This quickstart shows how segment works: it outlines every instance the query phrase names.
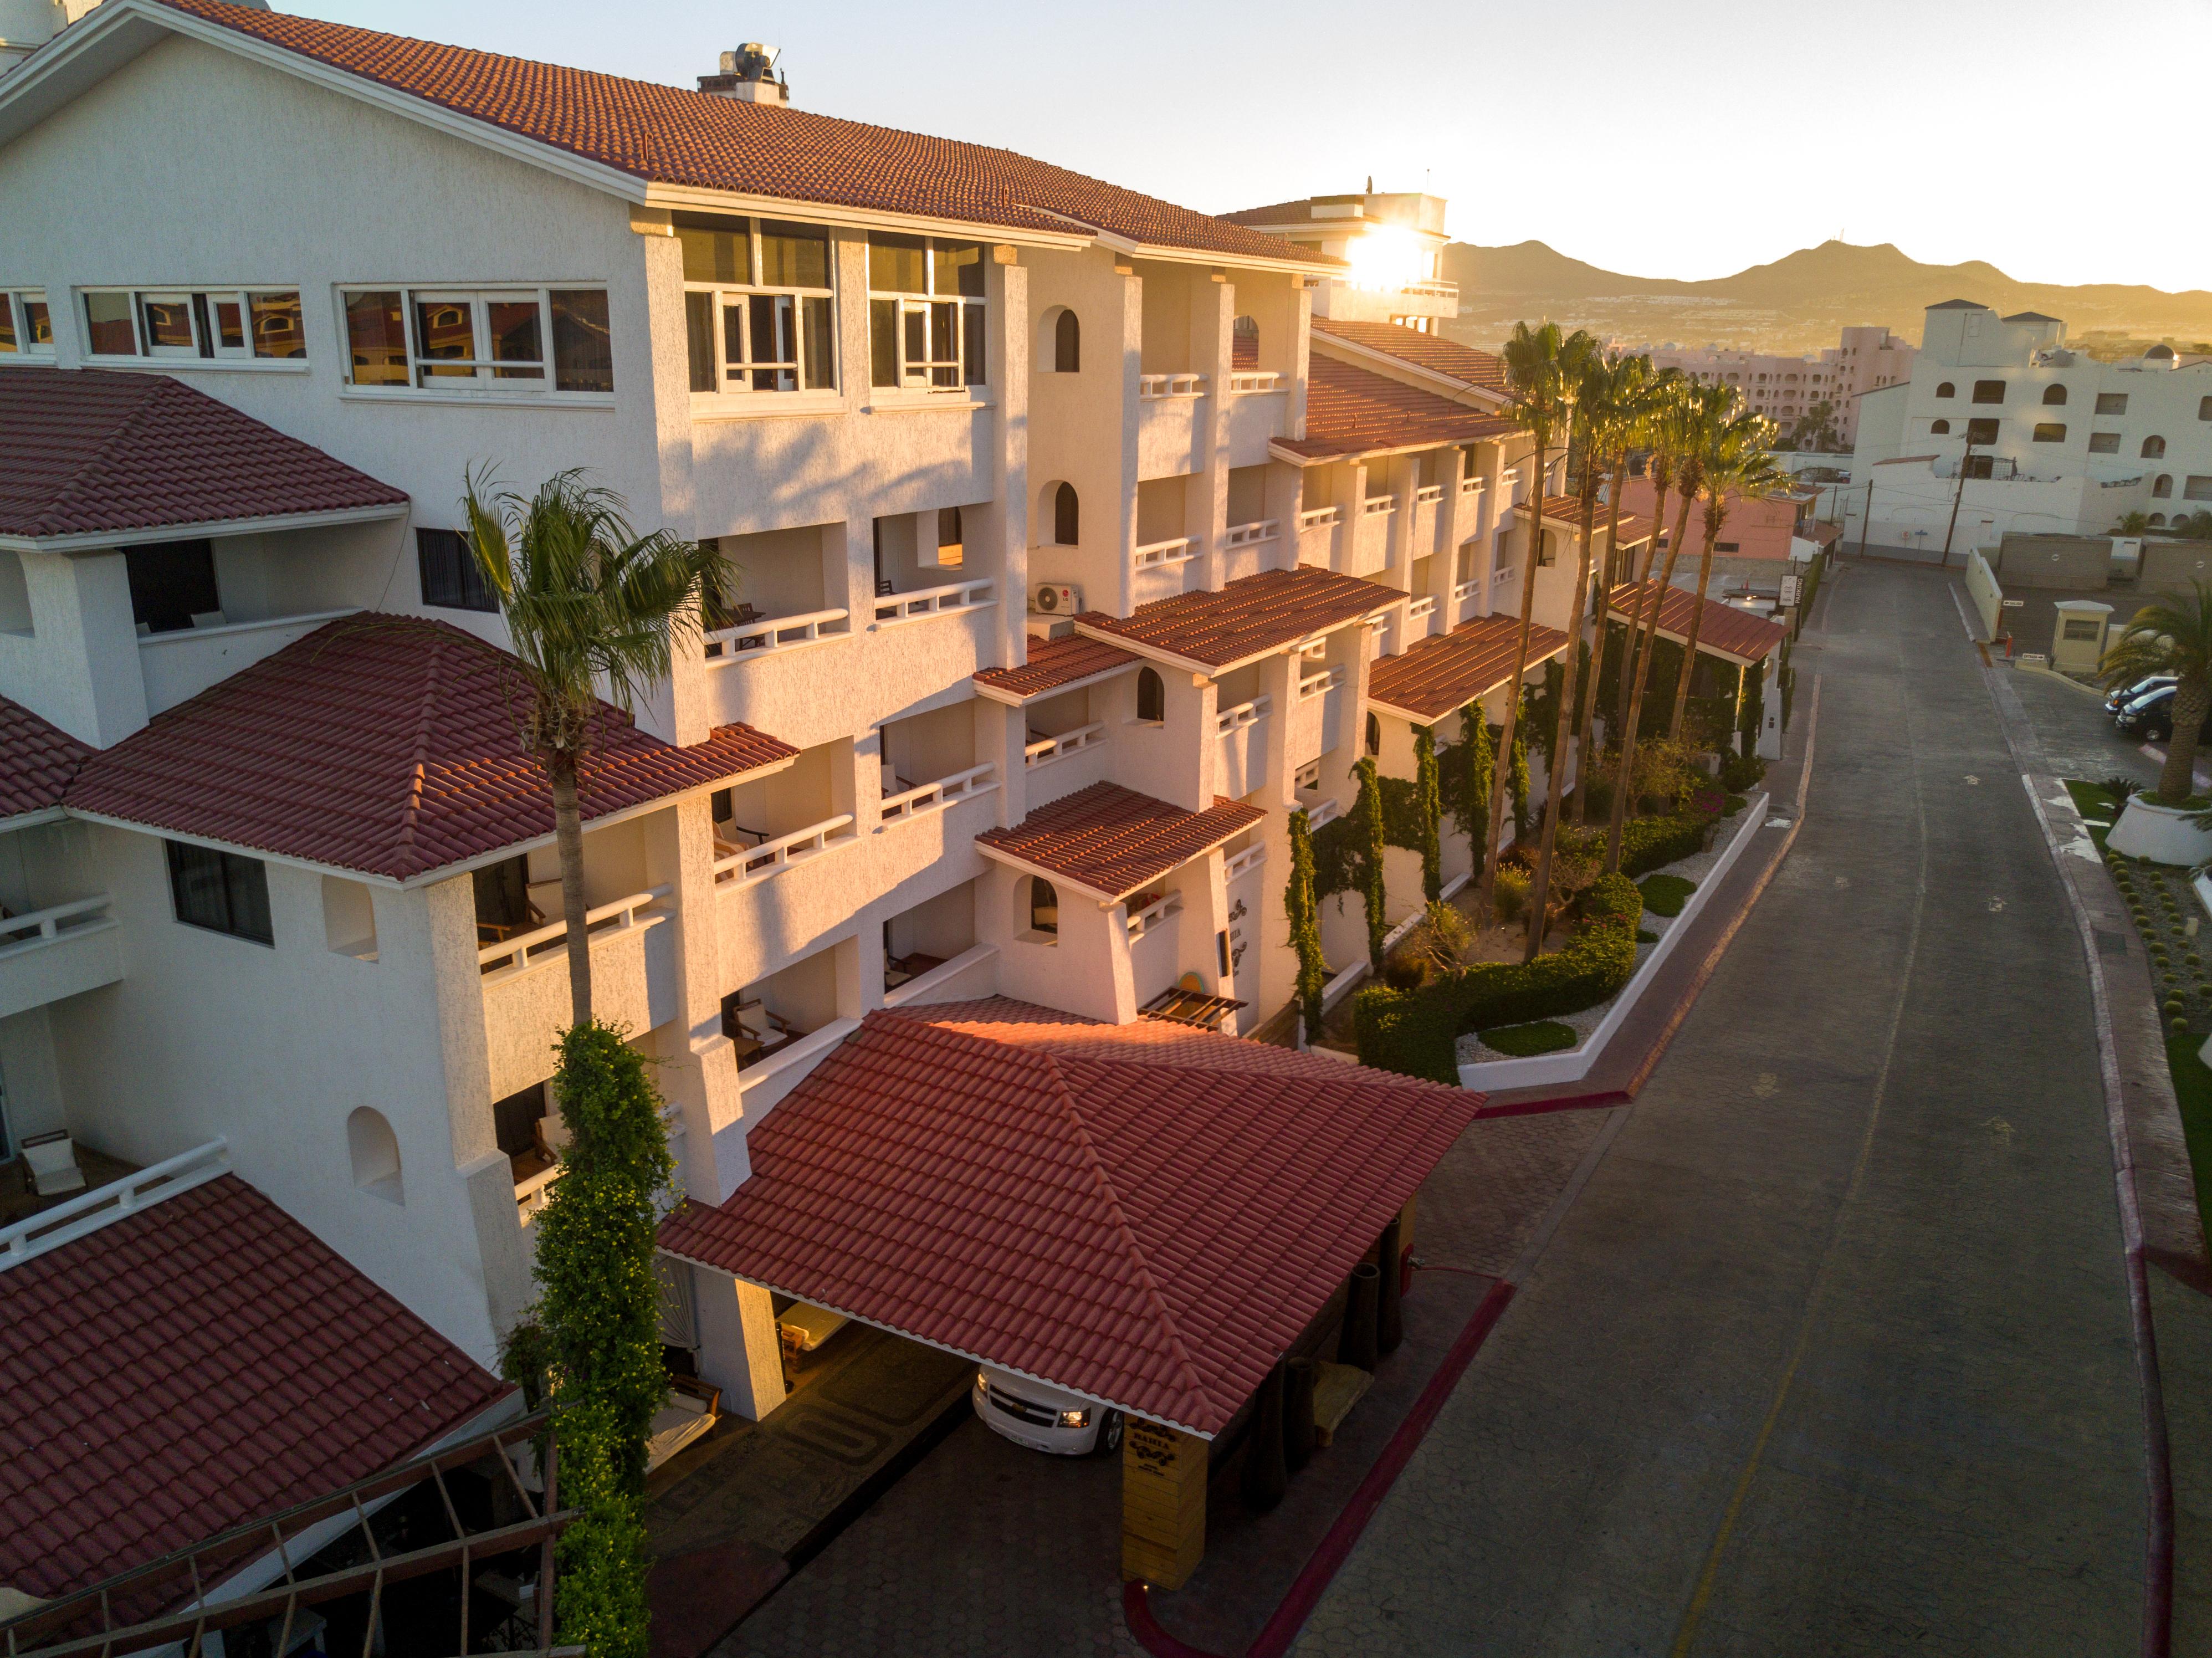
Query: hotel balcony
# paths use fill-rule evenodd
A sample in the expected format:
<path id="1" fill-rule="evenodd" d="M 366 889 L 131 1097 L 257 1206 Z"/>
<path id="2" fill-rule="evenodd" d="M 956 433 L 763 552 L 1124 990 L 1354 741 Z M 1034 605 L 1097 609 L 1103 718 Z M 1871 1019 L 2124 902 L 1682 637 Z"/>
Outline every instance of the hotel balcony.
<path id="1" fill-rule="evenodd" d="M 478 945 L 491 1096 L 501 1100 L 540 1081 L 547 1072 L 550 1044 L 570 1019 L 566 922 L 556 920 Z M 630 893 L 586 910 L 586 924 L 591 944 L 594 1010 L 599 1017 L 640 1035 L 675 1017 L 678 1011 L 672 917 L 660 907 L 670 889 L 660 887 Z"/>
<path id="2" fill-rule="evenodd" d="M 1207 377 L 1202 374 L 1143 374 L 1139 377 L 1138 429 L 1138 474 L 1139 481 L 1184 476 L 1195 472 L 1199 466 L 1199 404 L 1207 394 Z"/>
<path id="3" fill-rule="evenodd" d="M 1273 371 L 1239 370 L 1228 376 L 1228 396 L 1224 410 L 1219 440 L 1226 465 L 1231 467 L 1265 465 L 1268 459 L 1268 445 L 1272 440 L 1288 436 L 1288 386 L 1284 376 Z"/>
<path id="4" fill-rule="evenodd" d="M 103 895 L 73 901 L 20 915 L 0 917 L 0 1019 L 118 981 L 124 976 L 123 934 Z"/>

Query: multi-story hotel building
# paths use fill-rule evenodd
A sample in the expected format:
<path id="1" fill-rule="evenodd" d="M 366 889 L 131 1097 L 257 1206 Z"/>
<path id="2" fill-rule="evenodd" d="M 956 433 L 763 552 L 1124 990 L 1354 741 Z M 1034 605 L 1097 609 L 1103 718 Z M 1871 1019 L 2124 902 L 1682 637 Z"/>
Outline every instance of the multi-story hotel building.
<path id="1" fill-rule="evenodd" d="M 1915 349 L 1881 326 L 1845 326 L 1838 344 L 1814 356 L 1765 354 L 1713 346 L 1698 349 L 1674 346 L 1645 347 L 1657 367 L 1675 368 L 1700 383 L 1723 386 L 1738 393 L 1746 410 L 1775 421 L 1786 436 L 1797 422 L 1823 402 L 1830 405 L 1840 444 L 1848 449 L 1856 436 L 1862 394 L 1908 380 L 1911 373 Z"/>
<path id="2" fill-rule="evenodd" d="M 1411 776 L 1414 730 L 1504 709 L 1523 583 L 1537 583 L 1536 675 L 1577 610 L 1568 507 L 1508 419 L 1497 360 L 1388 320 L 1435 314 L 1429 276 L 1340 306 L 1346 268 L 1322 245 L 1189 211 L 1016 155 L 809 114 L 739 60 L 702 92 L 643 84 L 204 0 L 108 0 L 0 79 L 0 1056 L 9 1143 L 54 1130 L 135 1164 L 223 1138 L 236 1170 L 446 1338 L 482 1360 L 529 1297 L 530 1224 L 559 1168 L 544 1087 L 568 1005 L 549 797 L 517 734 L 503 623 L 458 537 L 465 467 L 524 492 L 575 466 L 622 495 L 637 525 L 718 543 L 737 582 L 634 719 L 609 708 L 583 785 L 597 1006 L 657 1062 L 689 1196 L 718 1206 L 749 1179 L 749 1137 L 881 1010 L 1006 998 L 1120 1029 L 1168 1017 L 1244 1035 L 1291 1001 L 1296 968 L 1283 907 L 1289 814 L 1344 811 L 1358 756 Z M 749 1413 L 781 1398 L 769 1288 L 698 1264 L 672 1266 L 703 1370 Z M 1325 907 L 1331 969 L 1364 957 L 1358 906 Z M 1393 915 L 1419 909 L 1419 859 L 1392 851 Z"/>

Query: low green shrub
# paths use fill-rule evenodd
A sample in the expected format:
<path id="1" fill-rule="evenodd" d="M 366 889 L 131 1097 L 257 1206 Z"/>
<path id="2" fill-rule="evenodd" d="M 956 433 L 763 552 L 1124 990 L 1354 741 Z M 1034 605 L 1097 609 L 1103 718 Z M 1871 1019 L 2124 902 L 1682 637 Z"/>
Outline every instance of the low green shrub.
<path id="1" fill-rule="evenodd" d="M 1633 974 L 1643 900 L 1626 877 L 1607 875 L 1581 896 L 1583 924 L 1565 948 L 1528 963 L 1485 963 L 1437 976 L 1417 990 L 1403 991 L 1382 983 L 1364 987 L 1352 999 L 1359 1060 L 1370 1066 L 1453 1084 L 1457 1083 L 1456 1040 L 1464 1032 L 1551 1019 L 1594 1005 L 1616 993 Z"/>
<path id="2" fill-rule="evenodd" d="M 1531 1057 L 1574 1048 L 1579 1039 L 1577 1033 L 1568 1025 L 1548 1020 L 1486 1030 L 1480 1034 L 1485 1045 L 1498 1052 L 1513 1057 Z"/>
<path id="3" fill-rule="evenodd" d="M 1525 914 L 1532 878 L 1529 871 L 1518 865 L 1501 865 L 1493 878 L 1493 898 L 1497 917 L 1503 921 L 1516 921 Z"/>
<path id="4" fill-rule="evenodd" d="M 1740 793 L 1731 793 L 1727 797 L 1723 813 L 1723 817 L 1732 817 L 1745 809 L 1747 803 L 1747 797 Z"/>
<path id="5" fill-rule="evenodd" d="M 1624 826 L 1621 872 L 1632 878 L 1704 851 L 1706 834 L 1716 815 L 1692 808 L 1675 814 L 1633 819 Z"/>
<path id="6" fill-rule="evenodd" d="M 2164 1011 L 2170 1015 L 2184 1012 L 2185 1005 L 2183 997 L 2177 994 L 2168 997 L 2164 1005 Z"/>
<path id="7" fill-rule="evenodd" d="M 1639 928 L 1636 935 L 1637 942 L 1643 944 L 1657 943 L 1660 936 L 1646 929 Z"/>
<path id="8" fill-rule="evenodd" d="M 1732 793 L 1746 793 L 1764 779 L 1768 762 L 1754 755 L 1731 755 L 1724 762 L 1719 776 L 1723 786 Z"/>
<path id="9" fill-rule="evenodd" d="M 1695 890 L 1696 883 L 1680 877 L 1661 873 L 1649 876 L 1638 884 L 1644 909 L 1653 914 L 1667 918 L 1679 917 L 1689 895 Z"/>
<path id="10" fill-rule="evenodd" d="M 2170 1028 L 2173 1035 L 2179 1036 L 2187 1035 L 2189 1030 L 2188 1020 L 2183 1017 L 2174 1017 L 2170 1023 Z"/>
<path id="11" fill-rule="evenodd" d="M 1409 991 L 1417 988 L 1424 982 L 1426 974 L 1425 965 L 1418 959 L 1402 956 L 1393 958 L 1385 964 L 1383 981 L 1395 989 Z"/>

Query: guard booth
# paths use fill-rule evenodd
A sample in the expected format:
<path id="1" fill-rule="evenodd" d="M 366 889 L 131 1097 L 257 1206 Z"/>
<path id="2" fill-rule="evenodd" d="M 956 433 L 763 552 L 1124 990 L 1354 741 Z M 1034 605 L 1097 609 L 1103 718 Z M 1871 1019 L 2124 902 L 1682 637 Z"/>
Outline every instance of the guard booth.
<path id="1" fill-rule="evenodd" d="M 2065 599 L 2053 604 L 2056 618 L 2051 659 L 2052 667 L 2060 673 L 2089 677 L 2098 671 L 2103 658 L 2113 606 L 2101 602 L 2085 599 Z"/>

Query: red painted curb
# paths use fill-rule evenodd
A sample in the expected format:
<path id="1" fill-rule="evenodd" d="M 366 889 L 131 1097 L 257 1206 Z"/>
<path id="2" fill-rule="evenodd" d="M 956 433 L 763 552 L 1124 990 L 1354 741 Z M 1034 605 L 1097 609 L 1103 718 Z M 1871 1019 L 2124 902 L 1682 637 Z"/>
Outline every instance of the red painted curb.
<path id="1" fill-rule="evenodd" d="M 1493 1284 L 1421 1393 L 1243 1658 L 1281 1658 L 1351 1552 L 1516 1291 L 1515 1286 L 1503 1278 Z M 1153 1658 L 1220 1658 L 1181 1643 L 1165 1630 L 1151 1612 L 1146 1586 L 1133 1581 L 1124 1585 L 1124 1615 L 1133 1635 Z"/>
<path id="2" fill-rule="evenodd" d="M 1632 1096 L 1620 1090 L 1607 1090 L 1519 1102 L 1481 1108 L 1474 1114 L 1477 1121 L 1576 1109 L 1601 1108 L 1631 1102 Z"/>

